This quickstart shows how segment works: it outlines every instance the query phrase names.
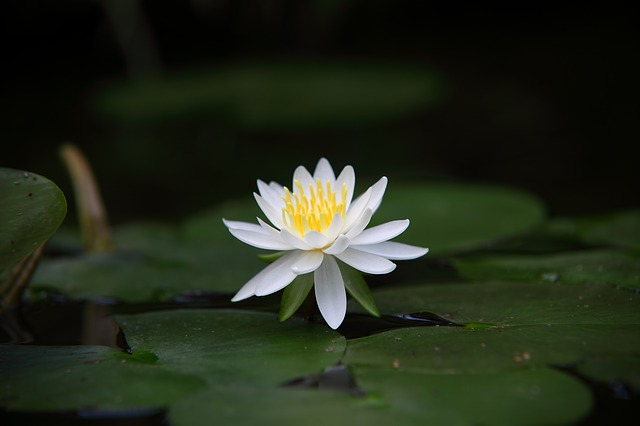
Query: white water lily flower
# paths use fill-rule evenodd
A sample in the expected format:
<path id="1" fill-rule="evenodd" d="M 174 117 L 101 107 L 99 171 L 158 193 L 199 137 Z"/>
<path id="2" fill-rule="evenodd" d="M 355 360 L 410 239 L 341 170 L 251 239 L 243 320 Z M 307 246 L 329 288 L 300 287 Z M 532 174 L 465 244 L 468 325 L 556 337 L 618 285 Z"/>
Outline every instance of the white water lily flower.
<path id="1" fill-rule="evenodd" d="M 406 230 L 410 220 L 396 220 L 366 229 L 373 214 L 381 203 L 387 184 L 387 178 L 383 177 L 358 198 L 352 201 L 355 185 L 354 169 L 347 165 L 337 178 L 328 160 L 321 158 L 312 176 L 305 167 L 300 166 L 294 171 L 292 190 L 273 182 L 267 184 L 260 180 L 256 181 L 260 195 L 254 193 L 255 199 L 272 226 L 257 218 L 258 224 L 226 220 L 222 219 L 231 234 L 241 241 L 257 248 L 286 252 L 246 283 L 233 298 L 234 302 L 254 296 L 265 296 L 281 290 L 292 282 L 298 275 L 314 273 L 315 295 L 320 312 L 330 327 L 337 329 L 345 318 L 347 301 L 344 282 L 336 258 L 362 272 L 370 274 L 387 274 L 397 267 L 391 260 L 405 260 L 417 258 L 426 254 L 429 249 L 388 241 Z"/>

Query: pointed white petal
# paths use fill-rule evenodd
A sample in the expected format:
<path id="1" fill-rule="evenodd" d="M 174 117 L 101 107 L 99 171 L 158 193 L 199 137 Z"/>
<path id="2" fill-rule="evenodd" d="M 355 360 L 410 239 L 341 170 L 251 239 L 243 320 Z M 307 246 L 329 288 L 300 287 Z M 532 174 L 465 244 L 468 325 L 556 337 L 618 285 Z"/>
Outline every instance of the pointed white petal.
<path id="1" fill-rule="evenodd" d="M 342 216 L 338 212 L 334 216 L 330 225 L 324 233 L 329 241 L 332 241 L 336 239 L 342 230 L 343 222 Z"/>
<path id="2" fill-rule="evenodd" d="M 324 184 L 327 181 L 331 181 L 332 184 L 334 184 L 336 180 L 335 175 L 331 166 L 329 162 L 326 158 L 321 158 L 318 162 L 315 170 L 313 175 L 314 181 L 318 179 Z"/>
<path id="3" fill-rule="evenodd" d="M 354 170 L 352 166 L 348 165 L 343 170 L 338 177 L 334 189 L 337 194 L 337 201 L 338 203 L 342 202 L 342 186 L 345 185 L 347 192 L 346 201 L 345 199 L 346 205 L 344 206 L 348 209 L 352 199 L 354 193 L 355 187 L 355 174 Z"/>
<path id="4" fill-rule="evenodd" d="M 321 251 L 315 250 L 311 250 L 303 253 L 303 254 L 297 262 L 293 264 L 292 268 L 291 268 L 294 273 L 298 275 L 309 273 L 315 271 L 319 267 L 323 260 L 324 256 Z"/>
<path id="5" fill-rule="evenodd" d="M 324 253 L 331 255 L 335 255 L 341 253 L 349 247 L 350 243 L 349 238 L 344 235 L 338 237 L 330 247 L 324 250 Z"/>
<path id="6" fill-rule="evenodd" d="M 284 242 L 300 250 L 310 250 L 313 248 L 307 244 L 302 238 L 298 237 L 297 232 L 295 235 L 284 228 L 281 232 L 281 236 Z"/>
<path id="7" fill-rule="evenodd" d="M 310 231 L 305 233 L 304 242 L 308 244 L 311 249 L 319 249 L 328 245 L 331 241 L 325 235 L 319 232 L 315 231 Z"/>
<path id="8" fill-rule="evenodd" d="M 382 199 L 386 190 L 388 179 L 385 177 L 383 177 L 371 187 L 372 193 L 367 207 L 371 209 L 374 214 L 382 202 Z"/>
<path id="9" fill-rule="evenodd" d="M 349 239 L 356 238 L 366 227 L 369 223 L 373 214 L 371 209 L 365 209 L 365 210 L 358 220 L 354 223 L 350 230 L 345 234 Z"/>
<path id="10" fill-rule="evenodd" d="M 364 230 L 358 235 L 351 238 L 353 244 L 358 245 L 373 244 L 389 240 L 399 235 L 406 230 L 409 225 L 409 220 L 398 220 L 389 222 Z"/>
<path id="11" fill-rule="evenodd" d="M 266 201 L 258 194 L 254 193 L 254 197 L 257 203 L 267 218 L 276 228 L 281 229 L 285 226 L 282 221 L 281 211 L 276 210 L 273 206 Z"/>
<path id="12" fill-rule="evenodd" d="M 353 249 L 358 250 L 380 256 L 393 260 L 406 260 L 418 258 L 428 253 L 429 249 L 395 242 L 386 241 L 377 244 L 352 246 Z"/>
<path id="13" fill-rule="evenodd" d="M 260 273 L 247 282 L 236 294 L 231 300 L 233 302 L 237 302 L 246 299 L 255 295 L 255 290 L 257 282 L 256 278 Z"/>
<path id="14" fill-rule="evenodd" d="M 372 188 L 369 188 L 367 191 L 352 202 L 350 207 L 346 214 L 343 226 L 343 232 L 347 231 L 353 226 L 355 222 L 359 220 L 367 207 L 372 194 Z"/>
<path id="15" fill-rule="evenodd" d="M 321 265 L 314 273 L 315 286 L 315 293 L 319 309 L 324 319 L 332 329 L 337 329 L 343 321 L 346 313 L 346 293 L 343 279 L 336 261 L 330 256 L 324 256 L 324 260 Z"/>
<path id="16" fill-rule="evenodd" d="M 291 268 L 302 256 L 304 252 L 294 251 L 286 254 L 269 265 L 251 280 L 257 280 L 255 288 L 255 296 L 263 296 L 271 294 L 280 290 L 292 282 L 296 275 Z"/>
<path id="17" fill-rule="evenodd" d="M 225 226 L 230 229 L 238 229 L 256 232 L 260 232 L 265 233 L 265 231 L 258 225 L 251 223 L 239 221 L 235 221 L 227 220 L 223 218 L 223 222 Z"/>
<path id="18" fill-rule="evenodd" d="M 262 220 L 262 219 L 258 217 L 256 218 L 260 226 L 266 234 L 271 236 L 275 238 L 281 239 L 280 232 Z"/>
<path id="19" fill-rule="evenodd" d="M 273 187 L 258 179 L 257 184 L 260 194 L 264 200 L 272 206 L 276 211 L 280 211 L 284 206 L 284 202 L 281 196 L 285 193 L 276 191 Z"/>
<path id="20" fill-rule="evenodd" d="M 303 166 L 298 166 L 294 172 L 292 184 L 291 191 L 298 191 L 295 182 L 299 181 L 306 193 L 310 184 L 315 185 L 314 179 L 307 169 Z"/>
<path id="21" fill-rule="evenodd" d="M 354 268 L 366 273 L 375 274 L 385 274 L 394 270 L 396 266 L 395 264 L 386 258 L 376 255 L 357 250 L 354 250 L 352 246 L 351 246 L 342 253 L 335 256 Z"/>
<path id="22" fill-rule="evenodd" d="M 266 234 L 263 232 L 257 232 L 241 229 L 229 229 L 230 233 L 239 240 L 247 244 L 258 248 L 270 250 L 290 250 L 295 248 L 286 243 L 280 238 L 276 239 L 271 236 Z"/>

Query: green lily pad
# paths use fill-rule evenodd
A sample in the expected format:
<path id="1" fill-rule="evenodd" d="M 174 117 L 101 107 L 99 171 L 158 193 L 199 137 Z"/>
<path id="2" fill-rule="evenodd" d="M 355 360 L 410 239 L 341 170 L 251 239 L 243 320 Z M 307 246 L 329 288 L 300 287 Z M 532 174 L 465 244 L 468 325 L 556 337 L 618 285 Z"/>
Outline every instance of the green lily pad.
<path id="1" fill-rule="evenodd" d="M 586 416 L 592 407 L 592 397 L 588 389 L 577 380 L 565 374 L 549 369 L 528 370 L 502 374 L 484 374 L 442 375 L 420 374 L 395 370 L 389 363 L 389 369 L 369 368 L 354 368 L 354 376 L 363 389 L 372 396 L 379 396 L 380 411 L 389 410 L 395 412 L 400 424 L 424 424 L 469 425 L 475 424 L 514 425 L 573 424 Z"/>
<path id="2" fill-rule="evenodd" d="M 163 406 L 176 399 L 205 387 L 205 382 L 196 376 L 179 372 L 162 369 L 139 362 L 134 358 L 116 349 L 98 346 L 41 347 L 34 346 L 1 346 L 0 351 L 0 373 L 3 379 L 3 386 L 0 390 L 0 405 L 14 410 L 49 411 L 88 409 L 115 409 L 152 407 Z"/>
<path id="3" fill-rule="evenodd" d="M 56 347 L 20 346 L 0 346 L 0 375 L 4 384 L 0 389 L 0 405 L 6 408 L 26 410 L 101 409 L 163 406 L 206 388 L 214 388 L 223 395 L 227 386 L 250 390 L 257 388 L 276 388 L 279 384 L 297 377 L 317 373 L 337 363 L 344 351 L 345 341 L 341 336 L 325 327 L 311 325 L 295 318 L 281 325 L 275 315 L 232 311 L 185 310 L 148 313 L 118 317 L 134 354 L 130 355 L 116 349 L 94 346 Z"/>
<path id="4" fill-rule="evenodd" d="M 0 277 L 8 270 L 50 238 L 62 222 L 66 214 L 66 200 L 59 188 L 51 181 L 41 176 L 28 172 L 4 168 L 0 168 L 0 224 Z"/>
<path id="5" fill-rule="evenodd" d="M 299 424 L 348 426 L 398 424 L 445 424 L 449 425 L 482 424 L 510 425 L 515 424 L 569 424 L 582 418 L 590 409 L 591 397 L 587 389 L 578 381 L 566 375 L 549 369 L 521 372 L 510 375 L 440 376 L 419 375 L 373 369 L 356 369 L 355 373 L 359 383 L 366 393 L 359 397 L 329 391 L 278 389 L 272 391 L 229 388 L 223 393 L 210 390 L 184 398 L 171 406 L 170 417 L 172 424 L 186 426 L 201 424 L 202 418 L 215 418 L 221 422 L 242 425 L 255 424 L 256 420 L 265 425 Z M 246 410 L 247 401 L 251 401 L 252 410 Z"/>
<path id="6" fill-rule="evenodd" d="M 144 224 L 140 223 L 113 229 L 114 237 L 118 250 L 114 253 L 102 254 L 63 256 L 43 260 L 32 280 L 30 288 L 35 295 L 42 289 L 58 292 L 74 298 L 90 299 L 107 297 L 133 303 L 171 300 L 177 296 L 189 293 L 234 293 L 247 281 L 264 267 L 263 263 L 256 259 L 256 251 L 248 248 L 228 234 L 228 241 L 188 241 L 181 236 L 179 228 L 161 224 Z M 220 221 L 219 226 L 226 230 Z"/>
<path id="7" fill-rule="evenodd" d="M 381 312 L 406 312 L 431 311 L 459 322 L 493 324 L 493 327 L 477 328 L 440 327 L 398 329 L 353 340 L 344 362 L 349 365 L 388 366 L 395 358 L 403 370 L 436 374 L 497 372 L 525 368 L 576 364 L 590 358 L 640 354 L 640 341 L 634 337 L 640 332 L 640 300 L 630 293 L 615 290 L 605 285 L 569 286 L 557 284 L 542 285 L 538 284 L 486 282 L 482 283 L 438 285 L 389 289 L 373 292 L 379 303 Z"/>
<path id="8" fill-rule="evenodd" d="M 636 210 L 628 211 L 616 212 L 585 224 L 579 228 L 578 233 L 580 237 L 584 242 L 595 245 L 603 245 L 628 249 L 640 250 L 640 211 Z"/>
<path id="9" fill-rule="evenodd" d="M 454 263 L 459 273 L 464 277 L 472 279 L 498 279 L 520 281 L 545 282 L 558 282 L 574 284 L 605 283 L 616 287 L 632 289 L 640 289 L 640 259 L 625 253 L 611 250 L 599 250 L 530 256 L 491 256 L 456 260 Z"/>
<path id="10" fill-rule="evenodd" d="M 400 184 L 390 182 L 383 202 L 374 216 L 372 223 L 382 223 L 390 220 L 410 218 L 411 224 L 406 232 L 398 237 L 397 241 L 430 248 L 429 257 L 438 257 L 469 250 L 488 248 L 505 240 L 530 232 L 540 225 L 545 216 L 545 209 L 541 202 L 529 194 L 512 189 L 484 185 L 428 183 Z"/>
<path id="11" fill-rule="evenodd" d="M 578 373 L 597 381 L 608 383 L 622 383 L 628 386 L 636 392 L 640 392 L 640 357 L 636 356 L 620 356 L 601 359 L 595 359 L 589 360 L 577 366 Z"/>
<path id="12" fill-rule="evenodd" d="M 254 312 L 185 310 L 169 312 L 152 312 L 140 315 L 120 316 L 118 320 L 133 351 L 152 352 L 158 357 L 158 365 L 184 372 L 191 372 L 209 381 L 249 381 L 253 383 L 277 384 L 297 377 L 319 372 L 338 362 L 345 348 L 345 341 L 343 337 L 323 326 L 313 326 L 304 321 L 294 318 L 280 324 L 276 315 Z"/>
<path id="13" fill-rule="evenodd" d="M 165 79 L 150 81 L 143 84 L 112 87 L 98 99 L 99 109 L 110 118 L 125 122 L 138 123 L 197 116 L 220 116 L 245 128 L 260 130 L 299 129 L 354 126 L 402 117 L 434 103 L 442 97 L 441 80 L 432 70 L 414 66 L 397 66 L 386 64 L 361 64 L 330 62 L 317 63 L 288 61 L 284 62 L 241 64 L 218 68 L 212 71 L 171 76 Z"/>

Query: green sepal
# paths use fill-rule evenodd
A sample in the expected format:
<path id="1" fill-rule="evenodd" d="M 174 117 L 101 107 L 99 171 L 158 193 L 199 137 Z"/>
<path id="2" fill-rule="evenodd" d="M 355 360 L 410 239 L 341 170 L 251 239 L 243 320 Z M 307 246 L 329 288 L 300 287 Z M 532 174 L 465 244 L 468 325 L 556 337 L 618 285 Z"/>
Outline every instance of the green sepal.
<path id="1" fill-rule="evenodd" d="M 283 293 L 281 301 L 281 306 L 279 314 L 279 321 L 282 322 L 286 320 L 294 314 L 306 299 L 314 283 L 313 273 L 300 275 L 295 278 L 292 283 L 286 287 Z"/>
<path id="2" fill-rule="evenodd" d="M 375 317 L 380 317 L 380 314 L 374 300 L 369 288 L 361 273 L 355 269 L 342 262 L 338 261 L 338 262 L 347 292 L 369 313 Z"/>
<path id="3" fill-rule="evenodd" d="M 278 259 L 284 255 L 284 252 L 277 252 L 275 253 L 271 253 L 259 254 L 258 253 L 257 258 L 267 263 L 271 263 Z"/>

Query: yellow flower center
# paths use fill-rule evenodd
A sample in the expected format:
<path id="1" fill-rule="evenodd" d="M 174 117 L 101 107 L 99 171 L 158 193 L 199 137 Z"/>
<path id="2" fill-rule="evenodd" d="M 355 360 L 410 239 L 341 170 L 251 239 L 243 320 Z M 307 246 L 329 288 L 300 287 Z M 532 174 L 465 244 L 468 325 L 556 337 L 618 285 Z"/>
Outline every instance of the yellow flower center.
<path id="1" fill-rule="evenodd" d="M 308 193 L 305 193 L 301 183 L 297 180 L 294 180 L 295 190 L 292 194 L 289 189 L 285 187 L 285 194 L 283 198 L 285 205 L 282 210 L 283 221 L 290 230 L 295 230 L 302 237 L 309 231 L 315 231 L 324 233 L 331 224 L 334 216 L 338 213 L 344 218 L 346 211 L 345 201 L 347 194 L 347 186 L 343 184 L 341 190 L 341 199 L 339 204 L 337 201 L 337 195 L 335 190 L 331 186 L 331 182 L 327 180 L 324 186 L 321 181 L 317 178 L 315 185 L 310 184 Z"/>

